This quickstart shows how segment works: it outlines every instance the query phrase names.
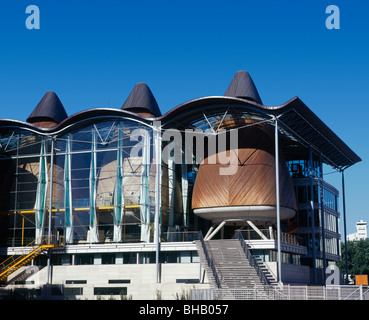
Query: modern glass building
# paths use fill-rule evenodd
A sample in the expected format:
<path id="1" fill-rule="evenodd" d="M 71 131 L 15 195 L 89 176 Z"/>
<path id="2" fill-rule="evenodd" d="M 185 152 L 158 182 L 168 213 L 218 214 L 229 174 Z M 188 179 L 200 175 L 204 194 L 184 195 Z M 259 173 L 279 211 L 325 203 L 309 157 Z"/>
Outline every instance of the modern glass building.
<path id="1" fill-rule="evenodd" d="M 93 108 L 69 116 L 55 93 L 47 92 L 25 122 L 6 119 L 0 119 L 0 255 L 4 261 L 11 256 L 20 257 L 26 248 L 42 246 L 46 237 L 48 243 L 59 244 L 33 257 L 18 270 L 2 278 L 4 287 L 30 286 L 37 289 L 45 285 L 55 285 L 54 293 L 87 297 L 110 294 L 131 294 L 138 299 L 142 292 L 137 288 L 143 285 L 154 290 L 167 290 L 174 282 L 179 292 L 182 285 L 211 286 L 211 280 L 201 275 L 207 261 L 201 261 L 202 253 L 197 240 L 232 239 L 239 230 L 254 256 L 262 262 L 279 263 L 274 266 L 275 277 L 284 282 L 315 284 L 324 282 L 324 267 L 340 260 L 340 214 L 338 190 L 324 180 L 323 168 L 329 167 L 342 172 L 362 160 L 297 97 L 279 106 L 264 106 L 249 73 L 242 71 L 236 74 L 224 95 L 198 98 L 184 103 L 162 115 L 153 94 L 145 83 L 137 84 L 121 108 Z M 297 266 L 304 275 L 287 276 L 280 263 Z M 28 269 L 27 265 L 38 266 L 39 270 L 22 280 L 15 280 Z M 110 278 L 97 280 L 101 271 L 111 274 Z M 8 264 L 2 263 L 2 272 Z"/>

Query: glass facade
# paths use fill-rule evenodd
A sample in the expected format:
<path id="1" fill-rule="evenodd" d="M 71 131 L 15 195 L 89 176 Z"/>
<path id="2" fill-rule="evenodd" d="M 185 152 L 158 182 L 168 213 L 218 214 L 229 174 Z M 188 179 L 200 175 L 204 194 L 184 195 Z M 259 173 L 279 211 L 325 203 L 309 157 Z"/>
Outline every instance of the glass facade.
<path id="1" fill-rule="evenodd" d="M 315 248 L 315 254 L 317 261 L 323 260 L 324 253 L 327 260 L 336 261 L 340 261 L 340 246 L 339 219 L 340 217 L 338 205 L 338 191 L 322 179 L 321 172 L 321 164 L 319 160 L 314 159 L 310 167 L 310 160 L 289 161 L 288 165 L 295 188 L 296 199 L 298 207 L 298 211 L 296 217 L 297 231 L 295 232 L 298 237 L 302 238 L 308 250 L 308 255 L 302 259 L 309 264 L 313 256 L 313 245 Z"/>
<path id="2" fill-rule="evenodd" d="M 26 245 L 35 239 L 38 235 L 47 234 L 49 226 L 50 188 L 52 182 L 52 208 L 51 233 L 66 237 L 66 243 L 152 241 L 155 209 L 155 171 L 152 127 L 140 121 L 117 119 L 89 122 L 61 135 L 54 135 L 53 138 L 25 130 L 14 128 L 2 128 L 0 142 L 3 147 L 0 159 L 0 194 L 1 200 L 0 226 L 1 230 L 0 239 L 1 245 L 10 246 Z M 181 167 L 163 165 L 161 183 L 161 221 L 163 234 L 167 232 L 181 231 L 187 217 L 183 215 L 183 202 L 182 189 L 188 190 L 188 186 L 181 183 Z M 173 238 L 173 234 L 167 234 L 168 239 Z M 96 226 L 96 235 L 91 233 Z"/>
<path id="3" fill-rule="evenodd" d="M 207 232 L 212 223 L 191 213 L 192 192 L 199 166 L 195 160 L 196 144 L 190 150 L 193 163 L 177 163 L 169 160 L 160 164 L 160 183 L 156 185 L 157 177 L 155 151 L 155 128 L 152 122 L 134 118 L 110 117 L 106 119 L 87 119 L 71 125 L 58 133 L 47 135 L 41 132 L 13 127 L 0 127 L 0 195 L 3 200 L 0 204 L 0 246 L 25 246 L 39 236 L 47 234 L 51 225 L 51 234 L 63 236 L 67 244 L 131 242 L 153 242 L 156 210 L 156 199 L 160 199 L 160 241 L 191 241 L 197 239 L 196 231 Z M 316 259 L 322 259 L 324 251 L 330 260 L 339 260 L 339 239 L 338 191 L 321 179 L 321 162 L 314 158 L 312 162 L 308 160 L 288 160 L 287 164 L 294 186 L 298 211 L 296 217 L 284 222 L 282 231 L 294 234 L 300 239 L 299 243 L 307 247 L 308 255 L 301 258 L 301 262 L 312 258 L 313 247 L 317 254 Z M 229 112 L 226 116 L 221 113 L 192 121 L 188 126 L 194 129 L 200 129 L 204 133 L 213 131 L 226 121 L 230 121 L 235 117 L 242 119 L 257 117 L 241 113 L 233 114 Z M 76 264 L 97 264 L 94 256 L 80 256 Z M 155 255 L 149 253 L 140 256 L 140 263 L 153 263 Z M 190 258 L 168 255 L 160 261 L 185 260 Z M 285 256 L 284 261 L 300 264 L 300 257 Z M 171 141 L 161 141 L 161 150 L 165 149 Z M 103 264 L 112 259 L 104 256 L 99 261 Z M 137 257 L 125 258 L 121 261 L 136 261 Z M 182 158 L 186 149 L 180 149 Z M 50 204 L 52 210 L 50 222 Z M 50 202 L 51 186 L 52 198 Z"/>

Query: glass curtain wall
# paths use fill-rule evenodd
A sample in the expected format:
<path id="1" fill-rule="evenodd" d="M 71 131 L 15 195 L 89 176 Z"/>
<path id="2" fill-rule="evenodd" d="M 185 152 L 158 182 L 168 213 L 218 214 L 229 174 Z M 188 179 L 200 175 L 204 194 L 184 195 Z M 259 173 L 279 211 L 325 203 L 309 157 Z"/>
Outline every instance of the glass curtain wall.
<path id="1" fill-rule="evenodd" d="M 153 163 L 153 142 L 152 127 L 132 120 L 117 119 L 92 123 L 55 137 L 54 154 L 52 209 L 52 233 L 66 238 L 66 243 L 113 242 L 128 242 L 153 241 L 155 205 L 154 201 L 155 191 L 155 167 Z M 2 200 L 0 206 L 0 241 L 2 246 L 15 246 L 26 245 L 35 239 L 36 234 L 47 234 L 49 213 L 51 141 L 49 137 L 28 131 L 10 127 L 7 131 L 0 133 L 0 196 Z M 166 223 L 166 213 L 164 209 L 163 216 L 162 223 Z M 91 229 L 96 225 L 96 233 L 92 236 Z M 168 179 L 164 179 L 163 186 L 168 184 Z M 163 199 L 168 194 L 164 192 Z M 145 165 L 142 158 L 146 159 Z"/>
<path id="2" fill-rule="evenodd" d="M 152 130 L 149 126 L 130 120 L 113 120 L 104 122 L 97 122 L 58 138 L 58 156 L 60 163 L 68 163 L 64 160 L 68 141 L 70 146 L 70 176 L 72 212 L 73 238 L 74 243 L 95 242 L 104 242 L 141 241 L 142 228 L 148 228 L 148 237 L 144 239 L 145 243 L 150 241 L 150 227 L 153 222 L 154 202 L 154 185 L 155 171 L 146 168 L 143 162 L 145 147 L 152 151 Z M 147 212 L 147 218 L 144 222 L 140 210 L 143 196 L 146 200 L 144 204 Z M 142 180 L 143 172 L 149 180 Z M 148 158 L 148 164 L 152 163 L 152 158 Z M 63 224 L 55 226 L 61 228 Z M 138 131 L 137 135 L 131 134 Z M 146 133 L 141 135 L 140 131 Z"/>
<path id="3" fill-rule="evenodd" d="M 50 146 L 49 142 L 46 138 L 27 131 L 20 130 L 16 128 L 10 128 L 7 132 L 0 132 L 0 226 L 1 230 L 0 237 L 0 241 L 1 245 L 15 246 L 20 245 L 25 245 L 34 240 L 36 236 L 36 226 L 47 225 L 47 217 L 44 212 L 49 208 L 44 194 L 49 191 L 46 180 L 42 175 L 46 175 L 49 170 L 48 154 L 50 150 Z M 36 210 L 38 211 L 39 217 L 36 222 Z"/>
<path id="4" fill-rule="evenodd" d="M 331 259 L 336 259 L 339 254 L 339 233 L 338 226 L 339 224 L 338 191 L 321 179 L 321 169 L 320 162 L 314 159 L 313 161 L 312 174 L 313 178 L 312 181 L 313 187 L 310 186 L 310 173 L 308 160 L 300 160 L 288 161 L 288 165 L 295 188 L 296 199 L 298 205 L 297 222 L 298 228 L 297 235 L 302 238 L 308 249 L 310 255 L 312 252 L 313 244 L 312 229 L 314 220 L 315 236 L 315 248 L 317 253 L 322 256 L 324 249 Z M 313 201 L 313 211 L 311 208 L 311 198 Z M 314 192 L 311 197 L 311 190 Z"/>

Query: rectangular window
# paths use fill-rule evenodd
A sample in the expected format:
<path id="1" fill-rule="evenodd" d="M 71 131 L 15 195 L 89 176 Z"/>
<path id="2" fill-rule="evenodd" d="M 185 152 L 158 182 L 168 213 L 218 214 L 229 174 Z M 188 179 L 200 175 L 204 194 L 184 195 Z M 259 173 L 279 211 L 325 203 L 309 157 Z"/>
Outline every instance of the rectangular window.
<path id="1" fill-rule="evenodd" d="M 115 254 L 102 254 L 102 264 L 114 264 L 115 262 Z"/>
<path id="2" fill-rule="evenodd" d="M 191 261 L 191 252 L 185 251 L 184 252 L 180 252 L 179 261 L 181 263 L 190 263 Z"/>
<path id="3" fill-rule="evenodd" d="M 76 255 L 76 264 L 79 265 L 92 265 L 94 260 L 94 255 L 92 254 L 78 254 L 80 255 Z"/>
<path id="4" fill-rule="evenodd" d="M 83 288 L 81 287 L 72 287 L 74 288 L 68 287 L 70 288 L 64 288 L 64 295 L 67 296 L 72 296 L 83 295 Z"/>
<path id="5" fill-rule="evenodd" d="M 113 280 L 108 280 L 108 283 L 111 284 L 120 284 L 125 283 L 123 284 L 130 283 L 131 283 L 131 280 L 129 279 L 111 279 Z"/>
<path id="6" fill-rule="evenodd" d="M 298 222 L 300 227 L 307 227 L 308 225 L 307 210 L 299 210 L 298 213 Z"/>
<path id="7" fill-rule="evenodd" d="M 298 186 L 297 189 L 297 195 L 298 203 L 302 203 L 301 204 L 309 202 L 308 201 L 308 190 L 307 186 Z"/>
<path id="8" fill-rule="evenodd" d="M 141 252 L 139 256 L 139 262 L 140 264 L 144 264 L 155 263 L 156 255 L 156 253 L 154 252 Z"/>
<path id="9" fill-rule="evenodd" d="M 94 295 L 127 295 L 127 287 L 95 287 L 94 290 Z"/>
<path id="10" fill-rule="evenodd" d="M 199 279 L 176 279 L 176 283 L 199 283 Z"/>
<path id="11" fill-rule="evenodd" d="M 137 256 L 135 252 L 131 252 L 133 253 L 123 253 L 123 264 L 136 264 L 137 262 Z"/>
<path id="12" fill-rule="evenodd" d="M 65 283 L 68 284 L 87 284 L 87 280 L 66 280 Z"/>

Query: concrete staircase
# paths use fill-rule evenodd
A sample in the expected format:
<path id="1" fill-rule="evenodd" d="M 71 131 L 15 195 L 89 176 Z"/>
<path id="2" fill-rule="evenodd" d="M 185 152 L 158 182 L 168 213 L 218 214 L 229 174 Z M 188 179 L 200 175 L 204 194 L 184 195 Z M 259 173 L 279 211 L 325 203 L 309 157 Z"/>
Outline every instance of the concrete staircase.
<path id="1" fill-rule="evenodd" d="M 40 269 L 40 267 L 32 265 L 31 266 L 23 267 L 24 269 L 12 278 L 7 282 L 6 281 L 6 285 L 12 285 L 16 283 L 17 282 L 25 282 L 28 278 L 37 273 Z"/>
<path id="2" fill-rule="evenodd" d="M 197 241 L 197 247 L 199 252 L 200 260 L 207 274 L 209 282 L 214 288 L 217 288 L 212 269 L 208 265 L 205 257 L 204 250 L 207 250 L 208 255 L 213 261 L 215 269 L 220 281 L 220 287 L 223 289 L 249 289 L 262 288 L 264 287 L 254 267 L 250 265 L 250 263 L 245 254 L 239 240 L 235 239 L 230 239 L 226 240 L 212 240 L 204 242 L 206 249 L 202 248 L 201 242 Z M 259 263 L 259 265 L 268 279 L 270 284 L 277 283 L 266 267 Z"/>

